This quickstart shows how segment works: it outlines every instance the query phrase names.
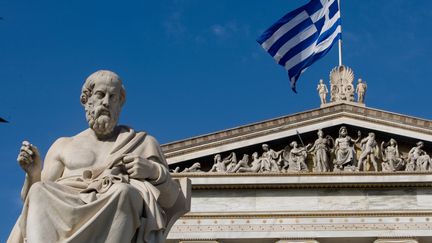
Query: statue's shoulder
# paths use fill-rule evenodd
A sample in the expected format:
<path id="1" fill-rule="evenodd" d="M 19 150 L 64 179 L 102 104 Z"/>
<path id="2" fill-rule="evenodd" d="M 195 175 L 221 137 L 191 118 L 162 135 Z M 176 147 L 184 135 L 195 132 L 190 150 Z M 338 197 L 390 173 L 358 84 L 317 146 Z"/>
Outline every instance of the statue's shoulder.
<path id="1" fill-rule="evenodd" d="M 64 148 L 69 146 L 73 143 L 77 142 L 79 143 L 88 140 L 89 136 L 89 129 L 87 129 L 73 136 L 69 137 L 61 137 L 56 140 L 52 145 L 51 147 L 55 147 L 54 148 L 58 147 L 62 147 Z"/>
<path id="2" fill-rule="evenodd" d="M 119 125 L 120 131 L 120 133 L 134 133 L 137 135 L 144 136 L 144 141 L 146 144 L 151 143 L 149 144 L 154 144 L 158 146 L 159 146 L 159 143 L 155 137 L 149 134 L 145 131 L 141 130 L 135 130 L 129 126 L 123 125 Z"/>

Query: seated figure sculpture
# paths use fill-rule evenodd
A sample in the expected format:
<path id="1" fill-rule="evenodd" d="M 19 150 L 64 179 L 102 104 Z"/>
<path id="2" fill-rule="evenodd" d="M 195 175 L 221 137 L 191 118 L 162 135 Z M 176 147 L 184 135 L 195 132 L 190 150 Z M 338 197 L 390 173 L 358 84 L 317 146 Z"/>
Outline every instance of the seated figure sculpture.
<path id="1" fill-rule="evenodd" d="M 94 73 L 88 77 L 83 86 L 80 100 L 86 111 L 86 117 L 90 128 L 72 137 L 59 138 L 50 148 L 43 163 L 36 147 L 25 141 L 18 156 L 18 162 L 27 174 L 21 195 L 24 202 L 23 210 L 8 240 L 9 243 L 22 242 L 36 243 L 57 242 L 147 242 L 156 243 L 165 241 L 164 231 L 167 226 L 166 210 L 170 210 L 176 201 L 180 191 L 179 185 L 169 175 L 167 163 L 157 141 L 145 132 L 137 132 L 126 126 L 117 125 L 118 118 L 126 97 L 122 82 L 118 75 L 110 71 L 101 70 Z"/>
<path id="2" fill-rule="evenodd" d="M 357 167 L 356 153 L 354 146 L 360 139 L 361 134 L 359 130 L 358 134 L 358 138 L 355 140 L 348 136 L 348 132 L 346 127 L 342 126 L 339 131 L 339 137 L 335 141 L 334 151 L 335 155 L 334 164 L 334 171 L 355 171 Z"/>

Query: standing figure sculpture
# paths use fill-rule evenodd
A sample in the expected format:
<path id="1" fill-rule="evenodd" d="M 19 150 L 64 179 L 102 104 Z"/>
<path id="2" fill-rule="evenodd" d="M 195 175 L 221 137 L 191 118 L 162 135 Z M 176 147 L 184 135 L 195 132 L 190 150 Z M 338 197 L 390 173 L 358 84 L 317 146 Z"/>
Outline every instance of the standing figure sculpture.
<path id="1" fill-rule="evenodd" d="M 329 145 L 330 141 L 330 137 L 328 138 L 324 138 L 324 134 L 322 130 L 320 128 L 317 133 L 318 137 L 315 141 L 313 145 L 308 151 L 310 153 L 312 152 L 314 155 L 313 161 L 314 165 L 313 170 L 315 172 L 326 172 L 330 171 L 329 161 L 330 159 L 329 154 L 330 150 Z"/>
<path id="2" fill-rule="evenodd" d="M 405 164 L 404 160 L 400 155 L 397 142 L 395 139 L 391 138 L 389 142 L 386 143 L 384 142 L 381 143 L 381 154 L 383 162 L 382 165 L 382 171 L 386 172 L 390 172 L 399 171 L 402 169 Z"/>
<path id="3" fill-rule="evenodd" d="M 317 87 L 317 90 L 320 98 L 321 104 L 322 105 L 326 103 L 326 98 L 328 93 L 328 89 L 326 85 L 322 79 L 321 78 Z"/>
<path id="4" fill-rule="evenodd" d="M 262 169 L 263 172 L 280 172 L 280 169 L 278 164 L 281 162 L 282 158 L 281 159 L 281 154 L 283 151 L 276 152 L 272 149 L 270 149 L 268 145 L 263 143 L 262 148 L 264 151 L 261 157 Z"/>
<path id="5" fill-rule="evenodd" d="M 414 147 L 409 151 L 408 156 L 408 160 L 411 165 L 415 165 L 415 171 L 427 171 L 432 170 L 432 162 L 430 156 L 422 149 L 424 145 L 423 141 L 419 141 L 416 145 L 416 147 Z"/>
<path id="6" fill-rule="evenodd" d="M 361 134 L 359 130 L 358 134 L 358 138 L 355 140 L 348 136 L 348 132 L 346 127 L 342 126 L 339 130 L 339 137 L 335 140 L 335 144 L 334 148 L 335 158 L 333 162 L 334 164 L 334 171 L 342 171 L 346 170 L 351 171 L 355 171 L 356 169 L 357 162 L 356 158 L 356 154 L 354 146 L 360 139 Z"/>
<path id="7" fill-rule="evenodd" d="M 359 158 L 357 167 L 359 171 L 364 170 L 362 171 L 366 171 L 368 170 L 367 165 L 369 159 L 372 163 L 376 172 L 378 171 L 378 167 L 376 159 L 377 159 L 378 149 L 378 145 L 375 139 L 375 134 L 371 131 L 366 138 L 362 139 L 360 143 L 361 149 L 361 153 Z"/>
<path id="8" fill-rule="evenodd" d="M 24 201 L 23 210 L 8 240 L 9 243 L 20 242 L 68 242 L 72 243 L 85 242 L 137 242 L 158 243 L 165 242 L 164 233 L 168 224 L 166 214 L 176 202 L 180 189 L 178 184 L 171 178 L 165 158 L 157 141 L 145 132 L 136 132 L 130 127 L 116 125 L 126 97 L 125 90 L 118 75 L 110 71 L 101 70 L 94 73 L 88 77 L 83 86 L 80 100 L 85 109 L 89 128 L 74 136 L 59 138 L 50 148 L 43 162 L 36 147 L 24 141 L 18 157 L 19 164 L 27 174 L 21 196 Z"/>
<path id="9" fill-rule="evenodd" d="M 307 157 L 307 152 L 308 148 L 310 148 L 311 144 L 309 144 L 305 147 L 298 147 L 298 142 L 294 141 L 290 143 L 291 150 L 290 148 L 290 150 L 288 160 L 289 164 L 288 171 L 294 172 L 298 172 L 302 171 L 303 172 L 307 172 L 309 171 L 305 161 Z"/>
<path id="10" fill-rule="evenodd" d="M 357 95 L 358 103 L 364 104 L 364 100 L 366 91 L 367 89 L 367 85 L 366 83 L 361 80 L 363 79 L 358 79 L 358 83 L 356 87 L 356 91 Z"/>

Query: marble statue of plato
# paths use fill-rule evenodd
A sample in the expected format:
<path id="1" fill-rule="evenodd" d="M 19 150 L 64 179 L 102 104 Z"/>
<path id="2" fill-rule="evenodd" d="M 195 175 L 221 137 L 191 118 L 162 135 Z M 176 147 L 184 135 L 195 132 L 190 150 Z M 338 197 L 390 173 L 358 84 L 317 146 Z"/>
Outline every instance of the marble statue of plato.
<path id="1" fill-rule="evenodd" d="M 138 132 L 129 127 L 117 125 L 120 112 L 126 98 L 125 90 L 118 75 L 110 71 L 101 70 L 94 73 L 88 77 L 83 86 L 80 100 L 85 109 L 89 128 L 72 137 L 59 138 L 50 148 L 43 162 L 36 146 L 24 141 L 17 159 L 27 176 L 22 191 L 24 206 L 21 214 L 8 239 L 8 243 L 23 242 L 35 243 L 58 242 L 139 242 L 156 243 L 165 241 L 164 231 L 167 226 L 166 210 L 172 210 L 180 191 L 179 185 L 170 176 L 165 158 L 156 139 L 145 132 Z"/>

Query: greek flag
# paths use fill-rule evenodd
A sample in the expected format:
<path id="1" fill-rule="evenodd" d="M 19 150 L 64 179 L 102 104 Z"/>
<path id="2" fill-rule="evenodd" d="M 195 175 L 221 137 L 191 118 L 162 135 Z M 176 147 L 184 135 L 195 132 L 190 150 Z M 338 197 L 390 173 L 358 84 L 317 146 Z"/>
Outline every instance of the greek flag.
<path id="1" fill-rule="evenodd" d="M 309 3 L 287 14 L 280 19 L 262 34 L 257 40 L 260 45 L 275 59 L 278 64 L 283 66 L 287 69 L 293 91 L 296 92 L 295 87 L 297 81 L 300 75 L 311 65 L 326 54 L 331 48 L 341 37 L 340 13 L 338 4 L 338 0 L 311 0 Z"/>

